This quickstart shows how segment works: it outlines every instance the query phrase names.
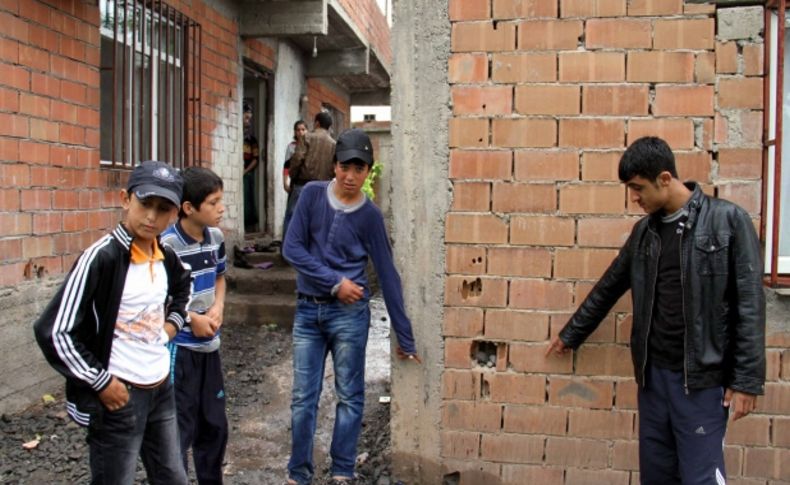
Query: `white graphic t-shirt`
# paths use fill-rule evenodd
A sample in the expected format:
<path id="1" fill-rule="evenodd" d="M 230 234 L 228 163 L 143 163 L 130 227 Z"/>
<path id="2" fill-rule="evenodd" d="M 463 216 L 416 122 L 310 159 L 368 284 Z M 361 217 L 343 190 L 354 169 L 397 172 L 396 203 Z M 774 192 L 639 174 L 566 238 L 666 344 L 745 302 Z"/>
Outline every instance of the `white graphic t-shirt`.
<path id="1" fill-rule="evenodd" d="M 163 263 L 164 257 L 159 247 L 154 243 L 153 254 L 150 258 L 132 243 L 131 250 L 132 255 L 115 327 L 108 372 L 125 381 L 135 384 L 146 385 L 158 383 L 168 375 L 170 364 L 169 352 L 166 345 L 169 339 L 164 329 L 165 317 L 165 310 L 164 306 L 168 292 L 167 274 Z"/>

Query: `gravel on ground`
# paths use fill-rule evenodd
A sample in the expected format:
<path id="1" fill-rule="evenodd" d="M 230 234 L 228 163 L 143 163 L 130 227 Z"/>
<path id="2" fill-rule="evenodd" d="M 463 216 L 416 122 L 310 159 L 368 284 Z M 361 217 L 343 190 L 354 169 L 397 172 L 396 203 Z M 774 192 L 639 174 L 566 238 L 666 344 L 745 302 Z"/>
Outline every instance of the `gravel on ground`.
<path id="1" fill-rule="evenodd" d="M 225 466 L 225 484 L 285 484 L 285 469 L 290 449 L 291 334 L 289 330 L 261 322 L 227 322 L 223 328 L 221 353 L 225 375 L 230 435 Z M 88 483 L 90 478 L 85 430 L 71 421 L 66 414 L 62 395 L 55 394 L 51 402 L 37 404 L 20 413 L 0 416 L 0 483 L 17 484 L 65 484 Z M 389 321 L 381 298 L 371 300 L 372 318 L 366 366 L 366 405 L 358 451 L 357 483 L 375 485 L 397 485 L 391 477 L 390 456 L 389 406 L 378 398 L 389 396 Z M 317 475 L 313 483 L 319 485 L 329 482 L 329 461 L 328 452 L 334 418 L 333 376 L 331 362 L 328 362 L 319 412 L 319 420 L 315 444 L 315 459 Z M 138 465 L 137 483 L 146 483 L 144 470 Z M 31 445 L 37 441 L 33 449 L 24 449 L 23 444 Z"/>

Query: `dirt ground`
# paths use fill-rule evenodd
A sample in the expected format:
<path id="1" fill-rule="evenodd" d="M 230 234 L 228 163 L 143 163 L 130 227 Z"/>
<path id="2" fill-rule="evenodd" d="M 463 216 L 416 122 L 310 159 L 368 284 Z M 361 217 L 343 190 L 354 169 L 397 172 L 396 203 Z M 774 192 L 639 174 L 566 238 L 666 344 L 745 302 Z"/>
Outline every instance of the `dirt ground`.
<path id="1" fill-rule="evenodd" d="M 221 352 L 225 374 L 230 434 L 225 467 L 225 484 L 285 484 L 287 461 L 290 449 L 291 331 L 261 322 L 225 322 Z M 67 418 L 62 397 L 56 396 L 55 402 L 34 406 L 22 413 L 0 416 L 0 484 L 88 483 L 90 479 L 85 432 Z M 377 485 L 393 485 L 398 482 L 390 477 L 390 460 L 389 405 L 379 402 L 380 397 L 389 395 L 389 321 L 380 298 L 371 301 L 372 317 L 366 366 L 366 403 L 362 435 L 358 448 L 358 483 Z M 330 361 L 327 365 L 315 443 L 316 485 L 327 482 L 329 470 L 328 452 L 334 417 L 333 375 Z M 36 439 L 40 441 L 34 449 L 27 450 L 21 445 Z M 137 483 L 146 483 L 144 470 L 139 465 Z"/>

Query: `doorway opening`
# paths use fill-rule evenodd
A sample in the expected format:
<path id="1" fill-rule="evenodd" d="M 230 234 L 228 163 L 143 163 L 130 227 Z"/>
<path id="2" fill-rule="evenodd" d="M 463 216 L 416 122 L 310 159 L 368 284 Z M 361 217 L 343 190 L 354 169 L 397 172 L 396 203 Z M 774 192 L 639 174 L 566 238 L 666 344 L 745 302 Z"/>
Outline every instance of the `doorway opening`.
<path id="1" fill-rule="evenodd" d="M 244 164 L 245 170 L 243 188 L 244 226 L 245 238 L 256 237 L 271 232 L 272 226 L 271 208 L 273 169 L 268 162 L 271 132 L 271 107 L 272 73 L 245 59 L 244 64 L 243 91 L 243 109 L 251 113 L 245 114 L 244 133 Z"/>

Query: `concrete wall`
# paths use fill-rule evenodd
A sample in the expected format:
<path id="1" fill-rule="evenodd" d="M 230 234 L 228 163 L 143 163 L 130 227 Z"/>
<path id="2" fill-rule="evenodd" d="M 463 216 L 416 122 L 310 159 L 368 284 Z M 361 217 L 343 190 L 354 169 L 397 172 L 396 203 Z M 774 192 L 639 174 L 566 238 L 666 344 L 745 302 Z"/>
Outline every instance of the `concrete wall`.
<path id="1" fill-rule="evenodd" d="M 280 168 L 274 171 L 275 216 L 274 233 L 277 238 L 282 239 L 282 223 L 284 216 L 287 199 L 287 194 L 282 188 L 282 167 L 285 157 L 286 148 L 293 138 L 293 124 L 301 118 L 300 109 L 300 99 L 306 91 L 305 80 L 305 65 L 302 53 L 286 41 L 280 41 L 277 48 L 278 63 L 274 79 L 274 136 L 273 143 L 274 157 L 271 162 Z"/>
<path id="2" fill-rule="evenodd" d="M 625 146 L 641 135 L 654 134 L 667 139 L 676 152 L 681 178 L 699 181 L 706 192 L 741 204 L 758 223 L 761 215 L 762 55 L 761 7 L 718 11 L 714 4 L 692 4 L 681 1 L 571 0 L 519 1 L 449 0 L 446 10 L 418 0 L 394 3 L 393 157 L 401 166 L 391 180 L 400 196 L 393 199 L 394 239 L 420 350 L 427 364 L 417 370 L 396 362 L 393 371 L 393 451 L 396 476 L 410 483 L 488 483 L 639 483 L 636 394 L 629 354 L 630 301 L 624 297 L 580 351 L 562 358 L 543 359 L 547 342 L 564 324 L 611 261 L 642 211 L 630 202 L 615 170 Z M 729 478 L 735 483 L 766 484 L 790 479 L 789 459 L 790 325 L 786 319 L 788 300 L 768 289 L 768 382 L 755 414 L 729 426 L 725 451 Z M 451 183 L 452 205 L 444 191 Z"/>
<path id="3" fill-rule="evenodd" d="M 3 362 L 0 378 L 0 413 L 21 409 L 40 399 L 43 394 L 51 392 L 63 383 L 62 377 L 51 368 L 38 350 L 33 333 L 33 323 L 59 286 L 59 279 L 52 278 L 39 281 L 29 281 L 13 287 L 0 288 L 0 312 L 3 316 L 2 330 L 3 334 L 2 348 Z"/>
<path id="4" fill-rule="evenodd" d="M 418 353 L 423 357 L 422 367 L 394 360 L 392 371 L 392 444 L 394 476 L 409 483 L 433 484 L 440 483 L 441 470 L 439 433 L 441 400 L 440 385 L 444 364 L 441 325 L 443 316 L 445 256 L 444 245 L 444 223 L 450 204 L 450 185 L 448 179 L 448 145 L 449 89 L 447 79 L 450 33 L 446 3 L 432 0 L 395 1 L 392 40 L 394 55 L 392 82 L 393 144 L 389 175 L 395 196 L 391 201 L 393 220 L 393 249 L 403 281 L 407 310 L 412 320 Z"/>

